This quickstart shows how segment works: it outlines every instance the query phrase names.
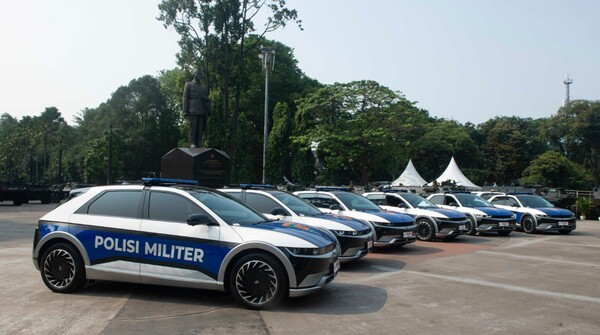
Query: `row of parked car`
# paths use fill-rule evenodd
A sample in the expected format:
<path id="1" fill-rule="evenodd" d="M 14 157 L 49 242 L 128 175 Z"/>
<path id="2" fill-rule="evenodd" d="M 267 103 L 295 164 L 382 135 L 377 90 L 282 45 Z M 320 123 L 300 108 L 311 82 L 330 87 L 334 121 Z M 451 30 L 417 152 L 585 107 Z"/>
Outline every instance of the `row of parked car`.
<path id="1" fill-rule="evenodd" d="M 570 211 L 554 208 L 538 196 L 526 195 L 496 194 L 487 201 L 477 194 L 467 193 L 432 194 L 427 199 L 410 192 L 371 192 L 360 195 L 338 187 L 318 187 L 313 190 L 290 193 L 278 190 L 271 186 L 248 184 L 216 190 L 195 186 L 195 181 L 168 180 L 150 177 L 139 184 L 94 187 L 76 191 L 63 203 L 40 219 L 35 233 L 33 261 L 47 287 L 56 292 L 71 292 L 81 288 L 90 280 L 107 280 L 179 286 L 228 291 L 242 304 L 253 309 L 270 308 L 286 296 L 300 296 L 317 291 L 335 278 L 342 262 L 355 261 L 368 255 L 374 248 L 401 246 L 420 240 L 451 239 L 461 235 L 492 231 L 505 236 L 518 228 L 530 233 L 540 230 L 555 230 L 566 234 L 576 228 L 575 217 Z"/>

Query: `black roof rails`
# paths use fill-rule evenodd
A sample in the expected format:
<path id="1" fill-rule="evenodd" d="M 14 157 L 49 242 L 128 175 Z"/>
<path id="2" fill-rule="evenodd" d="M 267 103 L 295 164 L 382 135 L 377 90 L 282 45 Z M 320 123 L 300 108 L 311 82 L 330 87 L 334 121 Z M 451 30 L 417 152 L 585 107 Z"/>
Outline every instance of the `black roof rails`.
<path id="1" fill-rule="evenodd" d="M 172 185 L 176 184 L 191 185 L 198 185 L 198 181 L 194 180 L 179 179 L 169 178 L 142 178 L 143 181 L 145 185 Z"/>

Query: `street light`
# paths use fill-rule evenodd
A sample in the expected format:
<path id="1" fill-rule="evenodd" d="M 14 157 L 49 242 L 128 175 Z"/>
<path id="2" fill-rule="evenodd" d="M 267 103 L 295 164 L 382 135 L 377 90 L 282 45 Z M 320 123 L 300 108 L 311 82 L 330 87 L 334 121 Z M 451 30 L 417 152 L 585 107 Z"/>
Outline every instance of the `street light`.
<path id="1" fill-rule="evenodd" d="M 262 69 L 265 73 L 265 92 L 264 115 L 264 125 L 263 148 L 263 160 L 262 183 L 266 183 L 265 178 L 266 156 L 267 140 L 268 118 L 268 88 L 269 72 L 274 69 L 275 56 L 275 52 L 272 48 L 266 47 L 262 47 L 261 52 L 258 56 L 261 61 Z"/>

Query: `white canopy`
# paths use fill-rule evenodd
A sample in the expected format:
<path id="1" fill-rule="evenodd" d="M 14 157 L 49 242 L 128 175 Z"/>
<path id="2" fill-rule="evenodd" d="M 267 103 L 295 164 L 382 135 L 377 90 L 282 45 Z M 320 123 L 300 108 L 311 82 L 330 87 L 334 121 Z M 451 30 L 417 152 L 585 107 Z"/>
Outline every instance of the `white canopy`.
<path id="1" fill-rule="evenodd" d="M 446 169 L 435 181 L 439 184 L 446 181 L 451 180 L 455 182 L 457 186 L 463 186 L 467 188 L 476 189 L 482 189 L 473 183 L 466 177 L 463 174 L 460 170 L 453 157 L 452 156 L 451 160 Z"/>
<path id="2" fill-rule="evenodd" d="M 405 169 L 401 175 L 395 180 L 391 184 L 391 186 L 422 186 L 427 183 L 420 175 L 415 168 L 410 158 L 409 161 Z"/>

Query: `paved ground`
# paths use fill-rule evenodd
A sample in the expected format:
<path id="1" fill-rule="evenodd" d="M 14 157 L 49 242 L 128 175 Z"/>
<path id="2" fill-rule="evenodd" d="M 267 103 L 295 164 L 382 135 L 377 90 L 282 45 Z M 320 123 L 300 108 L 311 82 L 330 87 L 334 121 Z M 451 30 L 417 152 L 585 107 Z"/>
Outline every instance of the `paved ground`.
<path id="1" fill-rule="evenodd" d="M 382 251 L 370 255 L 358 262 L 342 265 L 342 270 L 332 284 L 315 295 L 289 300 L 275 310 L 258 312 L 245 309 L 236 304 L 231 296 L 218 292 L 104 282 L 96 283 L 75 294 L 55 294 L 46 288 L 31 261 L 31 245 L 34 227 L 38 218 L 51 209 L 53 205 L 30 204 L 17 207 L 0 204 L 0 334 L 198 334 L 465 334 L 600 334 L 600 221 L 580 221 L 578 229 L 570 235 L 514 233 L 507 237 L 492 235 L 461 237 L 452 242 L 421 242 L 401 248 Z"/>

